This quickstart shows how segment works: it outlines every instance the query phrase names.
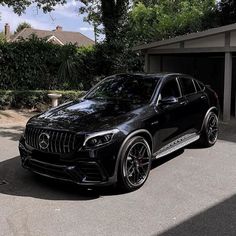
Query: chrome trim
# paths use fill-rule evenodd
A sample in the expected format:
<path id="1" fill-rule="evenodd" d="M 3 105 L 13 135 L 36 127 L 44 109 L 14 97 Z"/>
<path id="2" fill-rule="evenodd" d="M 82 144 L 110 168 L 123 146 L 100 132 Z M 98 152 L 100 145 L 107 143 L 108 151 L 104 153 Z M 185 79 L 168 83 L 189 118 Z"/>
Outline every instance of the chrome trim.
<path id="1" fill-rule="evenodd" d="M 63 152 L 66 153 L 66 143 L 67 133 L 65 133 L 63 145 Z"/>
<path id="2" fill-rule="evenodd" d="M 44 150 L 48 149 L 48 148 L 50 144 L 50 135 L 48 133 L 44 132 L 42 132 L 39 136 L 39 144 L 40 148 Z M 41 144 L 45 144 L 45 146 L 44 146 Z"/>
<path id="3" fill-rule="evenodd" d="M 55 153 L 68 153 L 74 151 L 77 146 L 75 142 L 76 142 L 78 133 L 62 130 L 54 130 L 45 128 L 33 127 L 27 127 L 25 136 L 26 144 L 34 149 L 36 149 L 44 152 Z M 39 136 L 43 134 L 43 133 L 47 134 L 50 136 L 49 141 L 49 145 L 48 147 L 43 149 L 39 145 Z M 80 144 L 82 148 L 82 143 L 80 143 Z"/>
<path id="4" fill-rule="evenodd" d="M 194 80 L 195 79 L 192 79 L 193 85 L 194 83 L 195 93 L 198 93 Z"/>
<path id="5" fill-rule="evenodd" d="M 177 75 L 176 80 L 178 85 L 180 96 L 179 98 L 182 98 L 183 96 L 180 83 L 179 78 Z"/>

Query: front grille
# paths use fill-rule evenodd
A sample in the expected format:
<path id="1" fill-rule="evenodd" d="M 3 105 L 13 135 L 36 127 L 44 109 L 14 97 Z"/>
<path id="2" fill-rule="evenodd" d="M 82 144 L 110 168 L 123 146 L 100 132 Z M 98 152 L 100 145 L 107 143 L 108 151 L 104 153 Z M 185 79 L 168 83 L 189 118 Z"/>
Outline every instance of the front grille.
<path id="1" fill-rule="evenodd" d="M 82 139 L 74 133 L 67 131 L 61 131 L 53 130 L 38 128 L 31 127 L 27 127 L 25 133 L 25 135 L 26 143 L 30 146 L 41 151 L 51 153 L 58 153 L 63 154 L 70 153 L 74 151 L 80 146 L 82 146 Z M 43 149 L 41 145 L 40 147 L 40 142 L 39 138 L 42 133 L 47 134 L 49 138 L 48 139 L 48 147 L 44 148 Z"/>

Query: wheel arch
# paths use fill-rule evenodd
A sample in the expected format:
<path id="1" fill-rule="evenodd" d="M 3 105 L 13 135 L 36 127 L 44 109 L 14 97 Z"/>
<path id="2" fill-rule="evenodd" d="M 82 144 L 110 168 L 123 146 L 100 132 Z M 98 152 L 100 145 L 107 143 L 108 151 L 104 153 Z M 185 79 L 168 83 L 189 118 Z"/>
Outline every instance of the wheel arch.
<path id="1" fill-rule="evenodd" d="M 219 118 L 219 109 L 218 111 L 217 107 L 213 106 L 214 107 L 210 107 L 206 113 L 204 117 L 200 132 L 201 133 L 204 128 L 204 127 L 206 123 L 207 118 L 210 113 L 210 112 L 214 112 Z"/>
<path id="2" fill-rule="evenodd" d="M 151 134 L 148 130 L 144 129 L 140 129 L 132 132 L 128 135 L 122 143 L 119 150 L 116 162 L 115 170 L 115 174 L 117 178 L 118 170 L 120 161 L 122 154 L 121 156 L 124 147 L 127 142 L 127 141 L 136 136 L 140 136 L 144 138 L 148 143 L 150 146 L 151 152 L 153 155 L 153 138 Z"/>

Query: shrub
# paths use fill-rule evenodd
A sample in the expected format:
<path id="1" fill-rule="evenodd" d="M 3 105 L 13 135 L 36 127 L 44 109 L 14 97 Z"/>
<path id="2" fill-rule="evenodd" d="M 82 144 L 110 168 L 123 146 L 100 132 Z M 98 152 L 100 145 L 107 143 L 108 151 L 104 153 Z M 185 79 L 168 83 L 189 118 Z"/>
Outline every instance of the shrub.
<path id="1" fill-rule="evenodd" d="M 62 46 L 46 42 L 47 41 L 33 36 L 28 40 L 22 40 L 17 42 L 7 43 L 0 43 L 0 89 L 11 90 L 52 90 L 56 89 L 60 90 L 83 89 L 83 84 L 95 77 L 94 64 L 95 57 L 94 54 L 94 47 L 88 47 L 90 48 L 83 47 L 78 49 L 76 45 L 70 44 Z"/>
<path id="2" fill-rule="evenodd" d="M 127 72 L 142 71 L 142 61 L 138 55 L 130 50 L 125 50 L 127 44 L 117 45 L 114 41 L 114 45 L 110 45 L 105 42 L 92 46 L 79 48 L 72 44 L 62 46 L 49 43 L 44 39 L 40 39 L 33 35 L 31 39 L 8 43 L 0 43 L 0 89 L 9 90 L 83 90 L 87 90 L 96 82 L 105 76 L 113 74 Z"/>
<path id="3" fill-rule="evenodd" d="M 61 103 L 77 99 L 83 95 L 85 93 L 82 91 L 61 91 L 55 90 L 51 91 L 41 90 L 29 90 L 25 91 L 11 90 L 0 90 L 0 109 L 6 109 L 15 108 L 19 109 L 23 108 L 41 110 L 50 106 L 51 102 L 50 98 L 48 96 L 49 93 L 57 93 L 62 94 L 62 98 L 58 100 Z"/>

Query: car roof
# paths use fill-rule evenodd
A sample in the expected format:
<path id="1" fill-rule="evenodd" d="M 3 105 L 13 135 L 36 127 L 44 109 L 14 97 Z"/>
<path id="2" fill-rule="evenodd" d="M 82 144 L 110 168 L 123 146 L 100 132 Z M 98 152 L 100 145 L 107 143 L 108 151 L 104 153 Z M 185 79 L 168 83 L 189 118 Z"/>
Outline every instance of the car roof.
<path id="1" fill-rule="evenodd" d="M 178 76 L 182 75 L 183 76 L 188 76 L 189 78 L 189 75 L 187 75 L 179 73 L 178 73 L 162 72 L 160 73 L 123 73 L 112 75 L 115 76 L 139 76 L 145 78 L 163 78 L 171 76 Z"/>

